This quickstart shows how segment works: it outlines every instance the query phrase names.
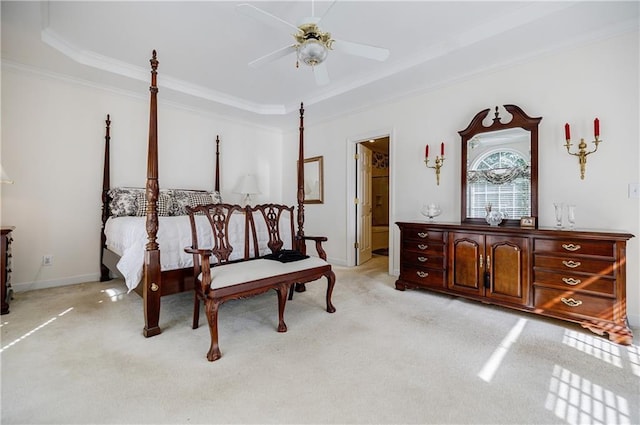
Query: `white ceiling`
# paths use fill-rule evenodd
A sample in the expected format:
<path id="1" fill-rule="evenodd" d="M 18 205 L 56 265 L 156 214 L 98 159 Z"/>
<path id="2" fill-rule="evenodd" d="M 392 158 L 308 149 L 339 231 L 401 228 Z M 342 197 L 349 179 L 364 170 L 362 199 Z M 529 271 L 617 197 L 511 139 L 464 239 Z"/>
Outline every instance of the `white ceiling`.
<path id="1" fill-rule="evenodd" d="M 249 62 L 293 42 L 292 34 L 237 12 L 236 1 L 206 1 L 186 2 L 152 1 L 135 2 L 91 1 L 12 2 L 2 0 L 2 59 L 4 65 L 56 74 L 97 85 L 148 95 L 150 57 L 153 49 L 158 51 L 160 99 L 193 108 L 231 115 L 267 126 L 292 128 L 301 101 L 305 103 L 307 122 L 321 120 L 357 110 L 363 107 L 419 92 L 484 71 L 524 61 L 535 56 L 637 29 L 639 24 L 639 2 L 466 1 L 314 1 L 259 1 L 250 3 L 296 26 L 306 16 L 323 16 L 320 27 L 335 39 L 362 43 L 388 48 L 392 54 L 383 63 L 331 50 L 326 62 L 331 80 L 330 85 L 318 86 L 309 67 L 295 68 L 295 55 L 283 58 L 257 69 L 248 67 Z"/>

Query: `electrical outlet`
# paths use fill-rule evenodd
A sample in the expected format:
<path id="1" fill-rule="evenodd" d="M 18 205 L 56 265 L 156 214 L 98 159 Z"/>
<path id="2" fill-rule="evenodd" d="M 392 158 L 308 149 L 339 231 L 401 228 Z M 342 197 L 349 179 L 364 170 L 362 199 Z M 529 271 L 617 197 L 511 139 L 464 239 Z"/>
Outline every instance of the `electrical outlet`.
<path id="1" fill-rule="evenodd" d="M 628 194 L 629 198 L 640 198 L 640 183 L 630 183 L 628 187 Z"/>
<path id="2" fill-rule="evenodd" d="M 42 265 L 45 266 L 52 266 L 53 264 L 53 255 L 44 255 L 42 259 Z"/>

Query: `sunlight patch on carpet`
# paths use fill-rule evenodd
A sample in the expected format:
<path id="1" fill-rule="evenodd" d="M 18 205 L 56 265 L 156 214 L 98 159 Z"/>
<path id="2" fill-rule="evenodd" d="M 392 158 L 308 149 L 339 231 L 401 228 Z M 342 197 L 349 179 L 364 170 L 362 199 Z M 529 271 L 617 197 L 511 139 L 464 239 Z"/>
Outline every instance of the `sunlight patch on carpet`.
<path id="1" fill-rule="evenodd" d="M 527 321 L 527 319 L 520 318 L 516 324 L 512 328 L 493 353 L 478 375 L 483 380 L 489 383 L 498 369 L 509 349 L 514 342 L 516 342 L 524 327 Z"/>
<path id="2" fill-rule="evenodd" d="M 630 423 L 630 411 L 627 399 L 616 394 L 612 391 L 592 382 L 569 370 L 556 364 L 554 367 L 545 406 L 547 410 L 551 411 L 559 418 L 569 424 L 605 424 L 610 425 Z"/>
<path id="3" fill-rule="evenodd" d="M 14 345 L 37 332 L 53 322 L 59 317 L 61 317 L 74 309 L 71 307 L 60 313 L 57 317 L 53 317 L 47 321 L 38 326 L 32 330 L 26 333 L 20 337 L 14 340 L 8 344 L 0 348 L 0 354 L 8 348 Z"/>
<path id="4" fill-rule="evenodd" d="M 578 350 L 615 366 L 622 368 L 621 352 L 619 347 L 613 343 L 600 337 L 596 337 L 586 334 L 567 329 L 564 333 L 563 343 Z"/>

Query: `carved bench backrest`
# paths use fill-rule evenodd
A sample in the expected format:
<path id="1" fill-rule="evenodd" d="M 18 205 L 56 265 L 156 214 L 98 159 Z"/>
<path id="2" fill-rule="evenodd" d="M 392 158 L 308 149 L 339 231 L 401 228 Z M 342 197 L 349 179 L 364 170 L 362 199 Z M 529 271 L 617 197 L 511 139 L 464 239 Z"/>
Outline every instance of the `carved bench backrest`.
<path id="1" fill-rule="evenodd" d="M 293 217 L 294 207 L 278 204 L 260 204 L 252 207 L 248 205 L 247 210 L 251 228 L 253 256 L 258 257 L 261 253 L 260 241 L 257 236 L 262 232 L 255 230 L 266 227 L 268 239 L 266 243 L 272 254 L 282 249 L 296 249 Z"/>
<path id="2" fill-rule="evenodd" d="M 218 264 L 230 261 L 232 253 L 236 250 L 243 248 L 239 244 L 233 245 L 230 241 L 230 236 L 232 236 L 237 240 L 240 236 L 244 251 L 243 256 L 245 260 L 249 255 L 248 244 L 248 223 L 245 217 L 245 212 L 243 208 L 238 205 L 219 203 L 221 204 L 210 204 L 193 207 L 186 207 L 189 217 L 191 225 L 192 241 L 192 248 L 196 249 L 201 248 L 211 249 L 217 260 Z M 198 216 L 204 216 L 211 229 L 212 241 L 203 241 L 201 236 L 198 235 L 196 220 Z M 241 214 L 243 224 L 241 231 L 242 235 L 232 235 L 232 219 L 239 219 L 237 214 Z M 234 257 L 238 258 L 238 254 Z"/>

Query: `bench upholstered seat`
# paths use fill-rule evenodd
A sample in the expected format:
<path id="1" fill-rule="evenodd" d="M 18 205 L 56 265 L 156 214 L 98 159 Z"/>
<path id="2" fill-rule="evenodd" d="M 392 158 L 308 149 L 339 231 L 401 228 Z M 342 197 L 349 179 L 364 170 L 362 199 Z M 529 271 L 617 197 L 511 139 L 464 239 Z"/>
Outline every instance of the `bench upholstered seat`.
<path id="1" fill-rule="evenodd" d="M 210 288 L 214 290 L 239 284 L 243 284 L 267 278 L 276 278 L 281 275 L 283 280 L 287 280 L 287 275 L 297 272 L 305 271 L 316 268 L 329 266 L 329 263 L 317 257 L 310 257 L 303 260 L 288 263 L 284 263 L 274 260 L 260 258 L 251 260 L 225 264 L 221 267 L 215 266 L 211 268 L 211 283 Z M 202 278 L 202 272 L 198 277 L 199 282 Z"/>

